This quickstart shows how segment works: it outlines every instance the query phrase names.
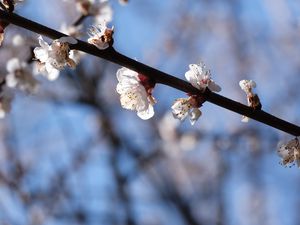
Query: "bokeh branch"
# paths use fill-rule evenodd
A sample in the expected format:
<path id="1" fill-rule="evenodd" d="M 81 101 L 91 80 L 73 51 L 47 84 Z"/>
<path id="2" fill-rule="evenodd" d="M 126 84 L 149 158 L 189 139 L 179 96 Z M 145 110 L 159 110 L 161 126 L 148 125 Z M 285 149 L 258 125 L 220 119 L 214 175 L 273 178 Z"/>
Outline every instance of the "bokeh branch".
<path id="1" fill-rule="evenodd" d="M 276 117 L 261 110 L 255 110 L 247 106 L 207 90 L 203 93 L 189 83 L 185 81 L 148 66 L 133 59 L 127 57 L 119 53 L 113 47 L 103 50 L 99 50 L 94 46 L 79 40 L 77 44 L 71 45 L 71 49 L 76 49 L 87 53 L 107 60 L 128 68 L 152 78 L 157 82 L 177 89 L 187 93 L 203 95 L 207 101 L 237 113 L 243 115 L 285 132 L 295 136 L 300 136 L 300 127 Z M 26 29 L 53 39 L 58 39 L 63 36 L 67 36 L 67 35 L 22 17 L 15 14 L 0 10 L 0 19 L 11 23 Z"/>

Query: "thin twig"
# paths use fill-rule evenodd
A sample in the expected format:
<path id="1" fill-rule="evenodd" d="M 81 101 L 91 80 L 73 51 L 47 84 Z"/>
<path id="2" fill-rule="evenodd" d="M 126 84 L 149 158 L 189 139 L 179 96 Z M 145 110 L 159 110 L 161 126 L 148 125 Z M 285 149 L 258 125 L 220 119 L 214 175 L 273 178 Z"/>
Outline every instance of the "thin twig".
<path id="1" fill-rule="evenodd" d="M 121 54 L 111 47 L 104 50 L 99 50 L 94 46 L 79 40 L 77 44 L 71 46 L 72 49 L 76 49 L 87 53 L 107 60 L 128 68 L 152 78 L 157 82 L 177 89 L 187 93 L 195 94 L 204 96 L 207 101 L 229 110 L 248 117 L 285 132 L 295 136 L 300 136 L 300 127 L 276 117 L 261 110 L 255 110 L 247 106 L 207 90 L 203 93 L 189 83 L 185 81 L 153 68 Z M 58 39 L 63 36 L 68 36 L 64 34 L 40 24 L 27 19 L 18 15 L 0 10 L 0 19 L 5 20 L 11 23 L 31 31 L 48 37 L 54 39 Z"/>

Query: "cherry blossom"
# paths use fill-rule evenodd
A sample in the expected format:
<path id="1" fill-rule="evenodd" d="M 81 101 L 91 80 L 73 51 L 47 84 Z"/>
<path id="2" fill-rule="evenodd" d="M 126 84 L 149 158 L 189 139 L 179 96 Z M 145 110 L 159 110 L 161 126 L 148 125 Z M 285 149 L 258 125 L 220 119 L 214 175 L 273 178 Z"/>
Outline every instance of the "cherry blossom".
<path id="1" fill-rule="evenodd" d="M 116 91 L 120 94 L 120 98 L 121 106 L 126 109 L 132 110 L 136 110 L 138 115 L 141 119 L 146 120 L 154 116 L 154 110 L 153 105 L 155 104 L 155 100 L 152 95 L 152 91 L 154 87 L 155 83 L 153 83 L 143 75 L 129 69 L 123 67 L 117 71 L 117 78 L 119 83 L 117 85 Z"/>
<path id="2" fill-rule="evenodd" d="M 53 41 L 51 45 L 44 41 L 40 35 L 39 39 L 39 43 L 41 47 L 37 47 L 34 49 L 34 53 L 37 60 L 39 60 L 39 71 L 43 72 L 43 76 L 44 75 L 50 80 L 56 80 L 59 75 L 59 71 L 63 69 L 66 65 L 72 68 L 75 68 L 76 64 L 73 59 L 70 58 L 69 54 L 70 50 L 69 47 L 69 43 L 74 44 L 77 42 L 76 39 L 69 37 L 63 37 L 59 39 Z"/>
<path id="3" fill-rule="evenodd" d="M 294 138 L 287 143 L 285 144 L 281 144 L 279 147 L 278 151 L 277 151 L 279 156 L 282 158 L 282 164 L 285 165 L 292 163 L 296 163 L 299 168 L 300 166 L 300 146 L 298 138 Z"/>
<path id="4" fill-rule="evenodd" d="M 260 100 L 257 94 L 254 93 L 253 90 L 256 86 L 256 83 L 252 80 L 241 80 L 239 83 L 239 85 L 244 92 L 245 92 L 247 96 L 247 100 L 248 106 L 249 106 L 254 109 L 261 109 L 262 105 L 261 106 Z M 248 122 L 249 120 L 249 118 L 245 116 L 242 116 L 242 122 Z"/>
<path id="5" fill-rule="evenodd" d="M 202 91 L 205 91 L 206 88 L 210 89 L 210 90 L 215 92 L 219 92 L 221 91 L 221 87 L 214 82 L 211 78 L 211 74 L 209 70 L 207 70 L 205 64 L 202 62 L 199 63 L 201 64 L 190 64 L 189 66 L 190 70 L 185 73 L 185 76 L 186 78 L 193 86 Z"/>
<path id="6" fill-rule="evenodd" d="M 93 26 L 89 31 L 89 34 L 90 38 L 88 39 L 88 43 L 95 45 L 97 48 L 102 50 L 107 48 L 112 45 L 113 41 L 113 29 L 115 28 L 109 28 L 106 26 L 106 22 L 103 22 L 97 26 Z"/>
<path id="7" fill-rule="evenodd" d="M 199 97 L 194 95 L 187 98 L 177 98 L 171 107 L 174 118 L 178 119 L 182 121 L 188 116 L 189 116 L 190 121 L 191 125 L 194 125 L 195 123 L 199 118 L 202 114 L 202 113 L 199 108 L 201 105 L 201 97 L 199 100 Z"/>
<path id="8" fill-rule="evenodd" d="M 25 62 L 21 62 L 18 58 L 12 58 L 7 62 L 6 67 L 8 73 L 6 76 L 6 85 L 11 88 L 18 88 L 23 91 L 30 92 L 28 93 L 36 91 L 38 82 L 37 81 L 32 75 L 30 71 L 27 67 L 28 66 Z"/>
<path id="9" fill-rule="evenodd" d="M 82 26 L 81 25 L 75 26 L 68 26 L 64 23 L 63 23 L 60 28 L 60 31 L 65 34 L 75 38 L 79 38 L 82 34 L 81 30 L 82 28 Z M 79 63 L 83 55 L 85 55 L 85 53 L 81 51 L 74 49 L 75 50 L 70 50 L 69 54 L 69 58 L 70 58 L 75 61 L 76 64 L 80 64 Z"/>

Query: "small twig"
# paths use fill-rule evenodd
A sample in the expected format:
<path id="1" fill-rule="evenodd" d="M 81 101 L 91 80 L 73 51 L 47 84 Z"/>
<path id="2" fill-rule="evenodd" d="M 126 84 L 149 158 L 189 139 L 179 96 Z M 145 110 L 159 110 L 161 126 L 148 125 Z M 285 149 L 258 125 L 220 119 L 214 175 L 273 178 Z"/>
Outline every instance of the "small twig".
<path id="1" fill-rule="evenodd" d="M 156 82 L 175 88 L 184 92 L 203 96 L 208 101 L 219 106 L 261 122 L 265 124 L 295 136 L 300 136 L 300 127 L 276 117 L 261 110 L 255 110 L 250 107 L 207 90 L 203 93 L 189 83 L 185 81 L 153 68 L 121 54 L 111 47 L 104 50 L 100 50 L 94 46 L 79 40 L 77 44 L 71 45 L 71 49 L 76 49 L 107 60 L 128 68 L 145 75 L 155 80 Z M 33 32 L 41 34 L 53 39 L 58 39 L 63 36 L 67 36 L 67 35 L 45 26 L 29 20 L 25 18 L 12 13 L 8 13 L 0 9 L 0 19 L 5 20 L 11 23 L 24 28 Z"/>

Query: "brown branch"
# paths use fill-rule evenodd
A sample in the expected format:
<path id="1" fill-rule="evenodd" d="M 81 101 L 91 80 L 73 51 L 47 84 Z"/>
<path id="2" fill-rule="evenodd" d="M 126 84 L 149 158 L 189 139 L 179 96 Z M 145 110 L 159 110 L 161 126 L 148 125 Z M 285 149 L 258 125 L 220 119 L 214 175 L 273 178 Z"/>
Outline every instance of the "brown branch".
<path id="1" fill-rule="evenodd" d="M 87 53 L 107 60 L 128 68 L 152 78 L 157 82 L 177 89 L 187 93 L 203 95 L 207 101 L 242 115 L 244 115 L 253 119 L 280 130 L 295 136 L 300 136 L 300 127 L 276 117 L 261 110 L 255 110 L 247 106 L 207 90 L 203 93 L 191 85 L 190 83 L 148 66 L 119 53 L 113 47 L 103 50 L 99 50 L 94 46 L 79 40 L 77 44 L 71 46 L 72 49 L 76 49 Z M 7 21 L 13 24 L 24 28 L 31 31 L 48 37 L 53 39 L 57 39 L 66 35 L 55 30 L 42 25 L 15 14 L 6 12 L 0 9 L 0 19 Z"/>

